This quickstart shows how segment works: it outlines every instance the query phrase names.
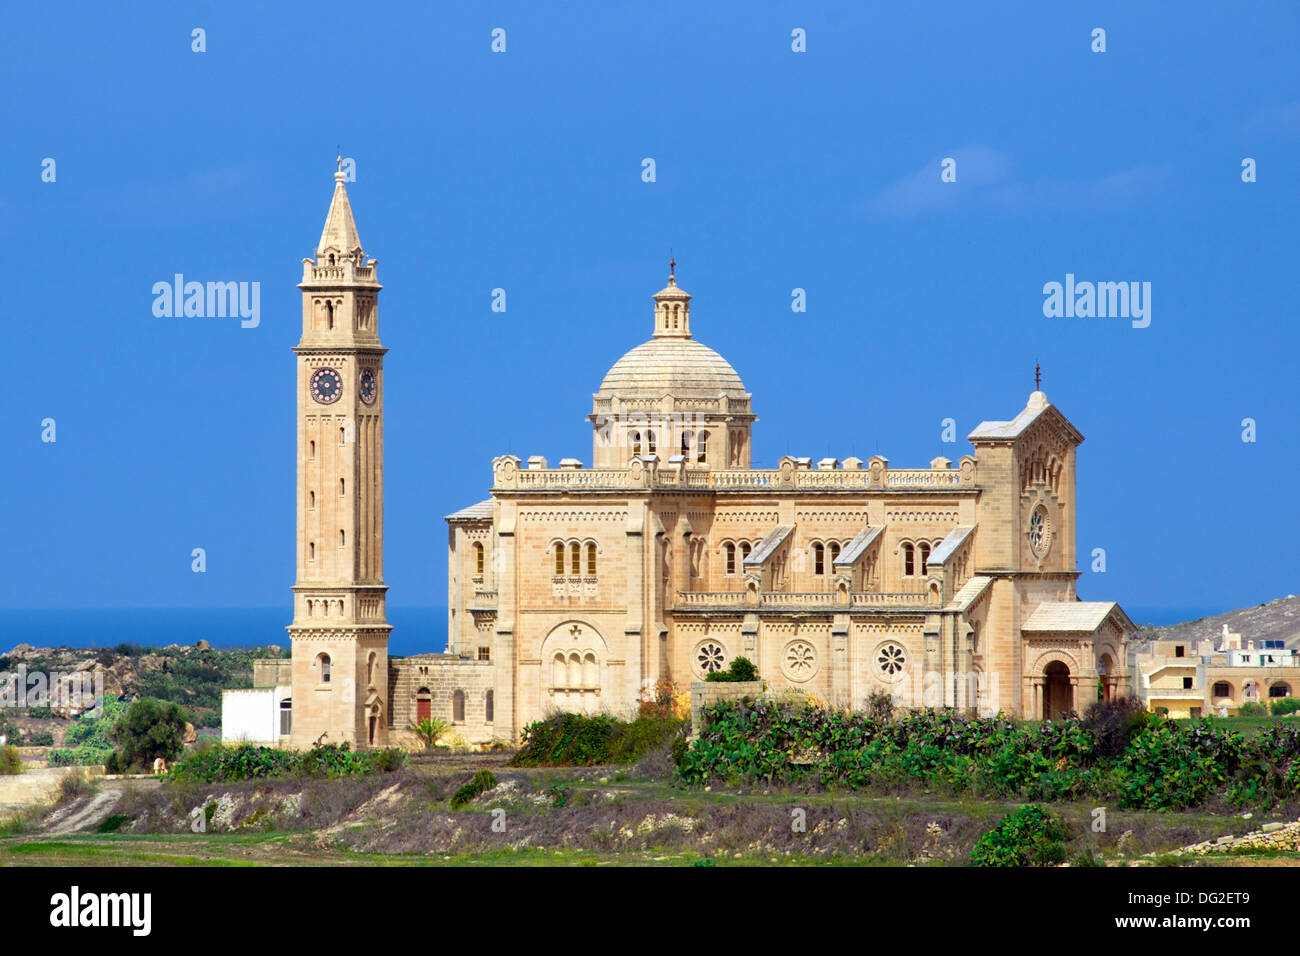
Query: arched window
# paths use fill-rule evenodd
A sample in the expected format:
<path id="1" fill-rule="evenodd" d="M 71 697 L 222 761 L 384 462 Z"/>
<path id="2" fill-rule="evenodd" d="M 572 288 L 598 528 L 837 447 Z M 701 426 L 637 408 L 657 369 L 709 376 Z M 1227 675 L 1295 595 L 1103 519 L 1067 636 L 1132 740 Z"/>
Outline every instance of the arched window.
<path id="1" fill-rule="evenodd" d="M 327 328 L 331 330 L 334 329 L 334 306 L 332 301 L 326 301 Z M 331 265 L 333 265 L 333 257 L 331 254 Z"/>
<path id="2" fill-rule="evenodd" d="M 554 573 L 558 576 L 563 575 L 565 570 L 565 549 L 563 543 L 557 542 L 554 546 Z"/>
<path id="3" fill-rule="evenodd" d="M 918 547 L 920 558 L 920 574 L 923 576 L 927 574 L 928 568 L 928 560 L 931 550 L 929 543 L 921 542 Z"/>
<path id="4" fill-rule="evenodd" d="M 315 555 L 315 542 L 309 542 L 309 559 L 314 561 Z"/>
<path id="5" fill-rule="evenodd" d="M 339 482 L 339 496 L 345 496 L 345 479 L 340 477 Z"/>
<path id="6" fill-rule="evenodd" d="M 315 491 L 309 491 L 309 509 L 315 509 L 316 504 Z"/>
<path id="7" fill-rule="evenodd" d="M 913 576 L 915 572 L 915 568 L 914 549 L 912 544 L 905 544 L 902 546 L 903 554 L 903 572 L 904 576 Z"/>
<path id="8" fill-rule="evenodd" d="M 1220 681 L 1213 684 L 1212 697 L 1231 697 L 1231 688 L 1229 683 L 1224 681 Z"/>
<path id="9" fill-rule="evenodd" d="M 558 688 L 562 688 L 566 686 L 566 666 L 563 654 L 557 653 L 553 659 L 552 686 Z"/>
<path id="10" fill-rule="evenodd" d="M 465 695 L 463 691 L 458 689 L 453 693 L 453 722 L 465 722 Z"/>
<path id="11" fill-rule="evenodd" d="M 329 683 L 331 679 L 331 662 L 328 654 L 320 653 L 317 659 L 320 675 L 320 684 Z"/>
<path id="12" fill-rule="evenodd" d="M 577 688 L 581 686 L 582 668 L 582 664 L 581 659 L 577 653 L 573 651 L 569 656 L 567 660 L 566 677 L 566 687 L 571 688 Z"/>
<path id="13" fill-rule="evenodd" d="M 587 543 L 587 574 L 593 576 L 597 574 L 597 549 L 595 543 Z"/>
<path id="14" fill-rule="evenodd" d="M 1289 685 L 1283 682 L 1278 682 L 1269 687 L 1269 697 L 1274 699 L 1290 697 L 1290 690 Z"/>
<path id="15" fill-rule="evenodd" d="M 724 545 L 725 563 L 725 573 L 733 576 L 736 572 L 736 546 L 729 542 Z"/>
<path id="16" fill-rule="evenodd" d="M 475 542 L 473 546 L 475 573 L 481 575 L 484 573 L 485 559 L 484 547 L 480 542 Z"/>
<path id="17" fill-rule="evenodd" d="M 742 564 L 744 559 L 747 559 L 751 552 L 751 545 L 747 542 L 742 542 L 739 547 Z"/>
<path id="18" fill-rule="evenodd" d="M 316 444 L 314 440 L 309 442 L 309 458 L 314 459 L 316 456 Z"/>
<path id="19" fill-rule="evenodd" d="M 417 708 L 416 718 L 417 722 L 432 718 L 432 695 L 427 687 L 421 687 L 417 692 L 416 702 Z"/>
<path id="20" fill-rule="evenodd" d="M 488 690 L 485 694 L 485 722 L 490 723 L 494 722 L 494 690 Z"/>
<path id="21" fill-rule="evenodd" d="M 598 685 L 596 657 L 593 653 L 588 652 L 583 659 L 583 681 L 582 686 L 585 688 L 594 688 Z"/>
<path id="22" fill-rule="evenodd" d="M 692 433 L 688 430 L 682 432 L 681 441 L 681 453 L 687 461 L 691 455 L 691 447 Z"/>
<path id="23" fill-rule="evenodd" d="M 642 451 L 641 440 L 641 433 L 638 431 L 634 431 L 630 433 L 630 441 L 633 456 L 640 456 Z"/>
<path id="24" fill-rule="evenodd" d="M 577 542 L 570 543 L 570 574 L 576 576 L 581 574 L 581 545 Z"/>
<path id="25" fill-rule="evenodd" d="M 345 545 L 345 533 L 344 529 L 339 529 L 339 547 L 344 549 Z"/>
<path id="26" fill-rule="evenodd" d="M 820 543 L 813 544 L 813 572 L 816 576 L 825 574 L 824 551 L 824 546 Z"/>
<path id="27" fill-rule="evenodd" d="M 647 454 L 656 454 L 656 437 L 653 430 L 649 430 L 647 433 Z"/>
<path id="28" fill-rule="evenodd" d="M 841 550 L 840 546 L 838 542 L 833 542 L 828 545 L 829 559 L 832 565 L 839 555 Z"/>
<path id="29" fill-rule="evenodd" d="M 346 427 L 339 427 L 339 444 L 342 445 L 346 444 Z"/>
<path id="30" fill-rule="evenodd" d="M 279 732 L 280 736 L 287 736 L 291 733 L 292 719 L 292 710 L 291 699 L 286 698 L 281 700 L 279 709 L 280 717 L 280 721 Z"/>
<path id="31" fill-rule="evenodd" d="M 699 435 L 696 442 L 697 456 L 697 462 L 702 464 L 707 462 L 707 446 L 709 435 L 707 431 L 702 431 Z"/>

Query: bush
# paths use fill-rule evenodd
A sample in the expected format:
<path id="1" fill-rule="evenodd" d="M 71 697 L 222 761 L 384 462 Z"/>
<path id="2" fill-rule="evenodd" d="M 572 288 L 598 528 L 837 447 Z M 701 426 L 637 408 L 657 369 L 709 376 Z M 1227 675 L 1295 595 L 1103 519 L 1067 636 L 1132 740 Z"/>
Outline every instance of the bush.
<path id="1" fill-rule="evenodd" d="M 634 763 L 654 748 L 667 746 L 674 737 L 681 734 L 687 723 L 684 719 L 671 716 L 642 716 L 628 723 L 604 714 L 591 716 L 564 713 L 530 724 L 522 730 L 522 747 L 509 762 L 513 766 L 586 766 L 611 763 L 622 764 Z"/>
<path id="2" fill-rule="evenodd" d="M 412 721 L 409 728 L 423 743 L 426 750 L 432 750 L 452 726 L 445 721 L 432 718 L 424 718 L 417 722 Z"/>
<path id="3" fill-rule="evenodd" d="M 1114 757 L 1124 751 L 1133 735 L 1142 731 L 1151 716 L 1142 703 L 1134 697 L 1100 700 L 1089 706 L 1080 725 L 1093 734 L 1095 741 L 1095 751 L 1104 757 Z"/>
<path id="4" fill-rule="evenodd" d="M 1004 817 L 997 826 L 980 837 L 971 853 L 970 866 L 1048 866 L 1063 862 L 1067 854 L 1066 842 L 1069 838 L 1068 831 L 1059 817 L 1037 805 L 1025 805 Z"/>
<path id="5" fill-rule="evenodd" d="M 61 804 L 88 794 L 92 792 L 94 788 L 86 774 L 83 770 L 78 769 L 63 775 L 59 782 L 58 801 Z"/>
<path id="6" fill-rule="evenodd" d="M 706 681 L 713 682 L 747 682 L 759 680 L 759 676 L 755 665 L 745 657 L 740 656 L 732 659 L 728 669 L 710 672 L 706 676 Z"/>
<path id="7" fill-rule="evenodd" d="M 183 710 L 174 703 L 147 698 L 132 702 L 109 734 L 116 745 L 115 751 L 118 763 L 125 772 L 145 772 L 150 771 L 155 760 L 161 758 L 171 762 L 179 758 L 183 750 L 187 722 Z"/>
<path id="8" fill-rule="evenodd" d="M 1287 697 L 1272 700 L 1270 705 L 1271 713 L 1275 716 L 1282 716 L 1291 714 L 1300 711 L 1300 698 Z"/>
<path id="9" fill-rule="evenodd" d="M 1252 702 L 1248 701 L 1241 704 L 1237 711 L 1237 716 L 1248 717 L 1268 716 L 1268 708 L 1266 704 L 1258 702 Z"/>
<path id="10" fill-rule="evenodd" d="M 459 809 L 467 805 L 480 795 L 496 787 L 497 781 L 493 774 L 486 770 L 479 770 L 471 780 L 456 791 L 451 798 L 450 805 L 452 809 Z"/>
<path id="11" fill-rule="evenodd" d="M 109 761 L 114 755 L 114 751 L 110 748 L 103 748 L 88 746 L 73 748 L 58 748 L 50 750 L 46 756 L 47 765 L 55 767 L 72 766 L 107 766 Z"/>
<path id="12" fill-rule="evenodd" d="M 24 772 L 23 764 L 17 747 L 9 745 L 0 748 L 0 775 L 16 775 Z"/>
<path id="13" fill-rule="evenodd" d="M 288 776 L 332 778 L 398 770 L 405 764 L 405 754 L 397 748 L 356 753 L 347 744 L 317 746 L 306 752 L 296 752 L 250 745 L 231 747 L 216 746 L 195 749 L 171 768 L 169 776 L 174 780 L 210 783 Z"/>
<path id="14" fill-rule="evenodd" d="M 38 732 L 30 735 L 26 740 L 26 745 L 37 747 L 41 746 L 52 747 L 54 744 L 54 735 L 50 732 Z"/>

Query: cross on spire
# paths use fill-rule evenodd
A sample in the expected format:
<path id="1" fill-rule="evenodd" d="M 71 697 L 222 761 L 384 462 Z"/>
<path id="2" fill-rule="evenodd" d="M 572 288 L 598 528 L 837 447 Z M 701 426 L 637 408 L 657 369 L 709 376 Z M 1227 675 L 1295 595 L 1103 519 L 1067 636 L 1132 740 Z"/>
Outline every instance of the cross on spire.
<path id="1" fill-rule="evenodd" d="M 670 279 L 675 278 L 675 257 L 673 257 L 672 251 L 670 248 Z"/>
<path id="2" fill-rule="evenodd" d="M 1041 371 L 1040 366 L 1036 361 L 1035 366 L 1035 391 L 1041 391 Z"/>

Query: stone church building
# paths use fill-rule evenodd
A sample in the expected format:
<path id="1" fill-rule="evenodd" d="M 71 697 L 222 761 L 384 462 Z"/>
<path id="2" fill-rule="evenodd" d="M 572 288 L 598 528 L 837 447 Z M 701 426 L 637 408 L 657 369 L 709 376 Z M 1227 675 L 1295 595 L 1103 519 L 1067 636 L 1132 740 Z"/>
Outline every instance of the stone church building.
<path id="1" fill-rule="evenodd" d="M 340 172 L 316 255 L 302 264 L 303 334 L 297 352 L 298 536 L 291 662 L 265 663 L 253 691 L 227 691 L 225 737 L 305 747 L 318 740 L 373 747 L 408 740 L 410 722 L 426 716 L 447 720 L 465 741 L 516 740 L 523 726 L 556 711 L 628 713 L 665 677 L 682 689 L 741 655 L 753 661 L 771 690 L 800 689 L 836 706 L 859 708 L 878 691 L 907 706 L 939 706 L 1036 718 L 1084 708 L 1099 696 L 1129 694 L 1128 640 L 1135 626 L 1114 602 L 1083 602 L 1076 593 L 1076 454 L 1083 437 L 1040 390 L 1008 421 L 984 421 L 967 436 L 974 453 L 903 470 L 879 455 L 866 461 L 783 457 L 775 468 L 752 467 L 755 406 L 736 369 L 693 335 L 691 301 L 670 270 L 667 286 L 652 296 L 649 339 L 615 361 L 593 395 L 591 462 L 502 455 L 492 462 L 489 498 L 448 515 L 448 644 L 444 652 L 389 658 L 383 575 L 383 355 L 378 333 L 377 262 L 363 255 Z"/>

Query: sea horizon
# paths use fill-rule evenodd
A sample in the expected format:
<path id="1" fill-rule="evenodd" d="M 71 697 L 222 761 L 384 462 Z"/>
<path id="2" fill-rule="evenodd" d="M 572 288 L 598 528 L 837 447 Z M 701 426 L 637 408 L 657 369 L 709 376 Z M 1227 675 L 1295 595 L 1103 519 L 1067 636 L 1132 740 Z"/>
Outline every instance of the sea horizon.
<path id="1" fill-rule="evenodd" d="M 144 647 L 191 646 L 203 639 L 216 648 L 247 648 L 271 645 L 290 646 L 286 628 L 291 618 L 291 609 L 281 606 L 232 608 L 159 607 L 130 608 L 44 608 L 0 609 L 0 655 L 23 643 L 36 647 L 109 648 L 122 644 L 135 644 Z M 389 650 L 393 656 L 444 652 L 447 644 L 447 608 L 432 606 L 391 606 L 386 610 L 393 629 Z M 1136 607 L 1126 611 L 1138 627 L 1170 625 L 1226 613 L 1237 608 L 1207 607 Z"/>

